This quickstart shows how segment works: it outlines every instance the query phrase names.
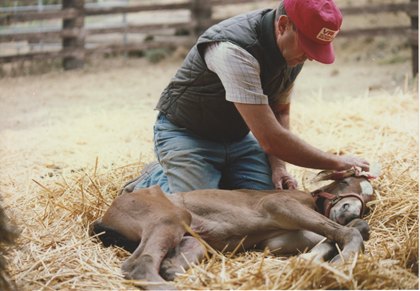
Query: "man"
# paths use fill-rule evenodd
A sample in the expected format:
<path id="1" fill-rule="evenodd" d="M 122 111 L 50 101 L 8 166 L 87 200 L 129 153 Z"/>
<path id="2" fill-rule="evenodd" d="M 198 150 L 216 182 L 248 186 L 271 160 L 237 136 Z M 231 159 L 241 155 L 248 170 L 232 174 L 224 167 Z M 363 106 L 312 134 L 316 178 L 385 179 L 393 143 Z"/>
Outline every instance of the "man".
<path id="1" fill-rule="evenodd" d="M 170 193 L 210 188 L 236 189 L 240 188 L 253 189 L 296 188 L 296 180 L 286 171 L 285 162 L 299 166 L 320 169 L 343 170 L 356 166 L 368 171 L 370 165 L 364 159 L 350 156 L 338 156 L 324 152 L 310 145 L 292 133 L 289 128 L 290 93 L 294 82 L 306 60 L 315 60 L 328 65 L 335 60 L 332 42 L 339 30 L 342 22 L 342 15 L 332 0 L 281 0 L 277 10 L 267 9 L 255 11 L 228 19 L 210 28 L 202 34 L 167 87 L 163 92 L 156 108 L 160 111 L 154 129 L 155 149 L 159 163 L 148 167 L 141 177 L 129 185 L 132 189 L 159 184 L 165 192 Z"/>

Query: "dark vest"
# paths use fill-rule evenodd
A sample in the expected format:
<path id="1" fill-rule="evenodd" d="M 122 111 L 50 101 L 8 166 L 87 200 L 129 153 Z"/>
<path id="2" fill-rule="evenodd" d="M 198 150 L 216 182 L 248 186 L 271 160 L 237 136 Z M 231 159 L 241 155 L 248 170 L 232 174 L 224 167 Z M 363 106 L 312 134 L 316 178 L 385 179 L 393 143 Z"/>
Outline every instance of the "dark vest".
<path id="1" fill-rule="evenodd" d="M 232 102 L 226 101 L 225 96 L 225 90 L 218 76 L 207 68 L 204 59 L 204 49 L 206 44 L 217 41 L 228 41 L 243 48 L 256 58 L 259 63 L 261 72 L 260 77 L 264 94 L 268 96 L 270 104 L 275 104 L 279 93 L 286 89 L 295 79 L 302 68 L 301 64 L 293 68 L 288 67 L 275 41 L 274 24 L 275 10 L 266 9 L 235 16 L 211 27 L 202 34 L 195 45 L 190 51 L 178 71 L 162 94 L 156 108 L 165 115 L 173 123 L 180 127 L 186 128 L 195 134 L 206 139 L 218 141 L 236 141 L 244 137 L 250 131 Z"/>

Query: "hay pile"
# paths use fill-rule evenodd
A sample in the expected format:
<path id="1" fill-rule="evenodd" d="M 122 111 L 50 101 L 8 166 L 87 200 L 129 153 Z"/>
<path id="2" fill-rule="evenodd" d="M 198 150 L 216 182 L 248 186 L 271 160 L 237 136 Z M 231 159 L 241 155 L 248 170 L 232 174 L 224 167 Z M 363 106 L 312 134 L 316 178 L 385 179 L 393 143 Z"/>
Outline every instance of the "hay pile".
<path id="1" fill-rule="evenodd" d="M 373 183 L 377 199 L 370 203 L 372 211 L 367 218 L 371 227 L 371 238 L 366 244 L 366 252 L 350 264 L 337 267 L 305 261 L 301 258 L 278 258 L 266 253 L 254 252 L 239 254 L 215 254 L 210 258 L 176 279 L 177 287 L 186 289 L 418 289 L 418 103 L 415 97 L 417 93 L 397 92 L 393 94 L 382 93 L 378 95 L 334 101 L 324 96 L 311 96 L 310 100 L 295 100 L 292 111 L 292 129 L 307 141 L 330 152 L 360 155 L 372 161 L 379 161 L 382 166 L 382 175 Z M 141 170 L 146 160 L 120 167 L 113 167 L 102 161 L 101 157 L 87 169 L 75 169 L 47 179 L 35 179 L 28 183 L 25 195 L 8 195 L 8 209 L 22 230 L 19 240 L 19 248 L 8 256 L 12 266 L 11 275 L 19 285 L 28 290 L 40 289 L 45 290 L 104 290 L 133 288 L 132 284 L 123 280 L 120 271 L 121 262 L 129 255 L 125 251 L 115 248 L 104 248 L 88 236 L 88 225 L 102 215 L 116 195 L 119 187 Z M 302 168 L 289 167 L 300 182 L 305 172 Z"/>

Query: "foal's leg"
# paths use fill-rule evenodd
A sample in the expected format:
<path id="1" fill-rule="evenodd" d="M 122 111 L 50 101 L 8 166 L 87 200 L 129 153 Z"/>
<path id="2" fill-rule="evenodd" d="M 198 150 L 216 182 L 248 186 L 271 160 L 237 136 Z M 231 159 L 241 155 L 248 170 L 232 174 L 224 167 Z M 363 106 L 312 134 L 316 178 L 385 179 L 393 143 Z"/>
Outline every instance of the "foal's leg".
<path id="1" fill-rule="evenodd" d="M 263 241 L 256 246 L 260 249 L 268 248 L 272 254 L 277 255 L 284 256 L 295 255 L 307 251 L 324 239 L 324 237 L 313 232 L 305 230 L 288 230 L 284 231 L 280 231 L 275 235 L 266 240 Z"/>
<path id="2" fill-rule="evenodd" d="M 205 248 L 198 240 L 193 237 L 189 236 L 184 236 L 182 239 L 180 244 L 166 256 L 161 265 L 160 270 L 160 275 L 166 280 L 174 280 L 176 273 L 182 273 L 189 269 L 191 264 L 199 263 L 204 256 L 206 252 Z"/>
<path id="3" fill-rule="evenodd" d="M 183 229 L 179 231 L 170 227 L 165 226 L 161 227 L 157 226 L 151 233 L 144 233 L 140 244 L 131 256 L 123 263 L 122 268 L 123 273 L 127 279 L 142 280 L 149 282 L 142 287 L 145 289 L 173 289 L 172 284 L 166 282 L 159 274 L 160 266 L 164 257 L 165 257 L 170 249 L 176 248 L 181 241 L 184 231 Z"/>
<path id="4" fill-rule="evenodd" d="M 337 249 L 335 243 L 329 240 L 326 240 L 320 244 L 316 245 L 311 251 L 303 255 L 311 259 L 318 260 L 329 260 L 336 261 L 340 259 L 340 256 Z M 357 229 L 365 241 L 369 239 L 369 227 L 366 221 L 359 219 L 354 219 L 345 226 L 350 227 Z"/>
<path id="5" fill-rule="evenodd" d="M 363 250 L 363 238 L 357 229 L 350 227 L 340 225 L 332 221 L 310 208 L 304 205 L 300 202 L 292 197 L 273 194 L 265 197 L 261 200 L 259 204 L 261 208 L 260 211 L 269 213 L 273 219 L 275 224 L 281 229 L 290 230 L 308 230 L 323 236 L 332 241 L 337 243 L 342 249 L 342 255 L 344 259 L 348 259 L 361 250 Z"/>

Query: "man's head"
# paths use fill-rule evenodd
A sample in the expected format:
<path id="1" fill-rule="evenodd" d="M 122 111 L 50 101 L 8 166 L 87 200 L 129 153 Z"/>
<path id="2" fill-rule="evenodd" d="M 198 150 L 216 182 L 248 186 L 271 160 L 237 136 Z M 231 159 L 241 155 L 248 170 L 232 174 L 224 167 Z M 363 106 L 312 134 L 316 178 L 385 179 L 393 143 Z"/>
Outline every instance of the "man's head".
<path id="1" fill-rule="evenodd" d="M 332 42 L 339 31 L 342 23 L 342 16 L 340 11 L 332 0 L 282 0 L 276 12 L 275 28 L 277 44 L 289 66 L 295 66 L 300 63 L 303 63 L 306 59 L 315 60 L 327 64 L 333 63 L 335 58 Z"/>

